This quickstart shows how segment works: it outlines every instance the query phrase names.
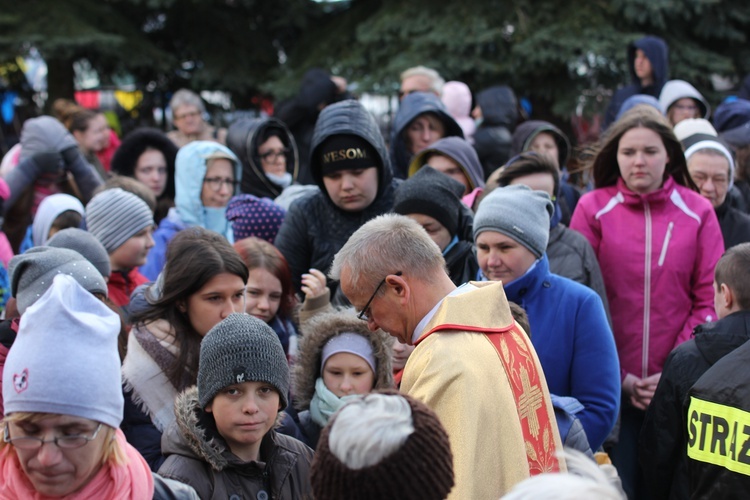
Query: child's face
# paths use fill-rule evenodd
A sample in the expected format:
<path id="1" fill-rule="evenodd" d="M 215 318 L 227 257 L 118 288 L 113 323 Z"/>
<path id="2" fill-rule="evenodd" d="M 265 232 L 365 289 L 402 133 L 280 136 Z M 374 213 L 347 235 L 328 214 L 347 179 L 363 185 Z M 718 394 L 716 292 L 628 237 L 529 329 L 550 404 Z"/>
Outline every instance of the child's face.
<path id="1" fill-rule="evenodd" d="M 110 260 L 112 271 L 129 271 L 134 268 L 145 264 L 147 256 L 150 250 L 154 246 L 153 233 L 153 226 L 145 228 L 127 240 L 110 254 Z"/>
<path id="2" fill-rule="evenodd" d="M 327 388 L 339 398 L 344 396 L 356 394 L 365 394 L 370 392 L 374 386 L 375 378 L 374 374 L 368 363 L 364 359 L 357 355 L 345 352 L 340 352 L 333 355 L 327 360 L 323 370 L 323 380 Z"/>
<path id="3" fill-rule="evenodd" d="M 262 438 L 273 428 L 280 408 L 280 398 L 278 392 L 271 385 L 264 382 L 251 381 L 231 385 L 220 390 L 206 408 L 205 412 L 212 413 L 219 433 L 224 438 L 233 454 L 245 461 L 258 460 L 259 451 Z"/>
<path id="4" fill-rule="evenodd" d="M 247 283 L 246 310 L 247 313 L 260 319 L 267 323 L 271 321 L 276 315 L 280 306 L 282 294 L 282 286 L 280 280 L 273 274 L 266 269 L 261 267 L 257 267 L 249 271 L 249 278 Z"/>

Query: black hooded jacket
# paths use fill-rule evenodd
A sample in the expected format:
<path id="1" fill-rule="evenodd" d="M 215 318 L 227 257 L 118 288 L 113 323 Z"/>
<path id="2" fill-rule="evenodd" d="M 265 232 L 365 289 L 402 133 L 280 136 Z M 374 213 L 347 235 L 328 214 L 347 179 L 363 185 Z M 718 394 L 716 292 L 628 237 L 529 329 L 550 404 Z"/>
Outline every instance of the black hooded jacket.
<path id="1" fill-rule="evenodd" d="M 481 108 L 483 120 L 476 130 L 474 137 L 474 145 L 483 167 L 485 180 L 498 168 L 504 165 L 511 156 L 512 135 L 518 118 L 518 104 L 513 90 L 507 86 L 495 86 L 482 91 L 476 97 L 476 103 Z"/>
<path id="2" fill-rule="evenodd" d="M 404 179 L 408 177 L 408 169 L 413 155 L 409 150 L 404 137 L 404 131 L 413 120 L 425 113 L 432 113 L 440 119 L 445 128 L 445 137 L 455 136 L 464 138 L 462 129 L 449 113 L 442 102 L 435 94 L 424 92 L 414 92 L 404 98 L 394 119 L 390 142 L 391 159 L 395 178 Z"/>
<path id="3" fill-rule="evenodd" d="M 640 437 L 640 460 L 647 486 L 653 499 L 680 499 L 689 498 L 688 487 L 686 444 L 684 428 L 685 414 L 683 407 L 689 390 L 705 372 L 726 355 L 750 340 L 750 311 L 738 311 L 716 322 L 700 325 L 694 330 L 695 337 L 674 349 L 666 360 L 659 384 L 650 405 L 647 410 Z"/>
<path id="4" fill-rule="evenodd" d="M 296 201 L 291 206 L 275 240 L 275 245 L 288 261 L 296 290 L 300 290 L 302 274 L 313 267 L 327 273 L 335 255 L 357 229 L 372 218 L 390 212 L 397 183 L 393 178 L 386 148 L 378 127 L 371 114 L 356 100 L 347 100 L 329 106 L 323 110 L 316 125 L 311 145 L 310 170 L 315 183 L 320 187 L 320 191 Z M 382 159 L 382 165 L 378 165 L 378 189 L 375 199 L 370 206 L 359 212 L 346 212 L 337 207 L 330 198 L 323 182 L 321 167 L 316 157 L 316 149 L 327 137 L 339 134 L 357 135 L 372 145 Z M 338 284 L 330 281 L 331 296 L 335 296 Z"/>
<path id="5" fill-rule="evenodd" d="M 620 108 L 626 99 L 637 94 L 645 94 L 650 95 L 658 99 L 664 84 L 669 78 L 668 46 L 664 40 L 655 36 L 646 36 L 628 45 L 627 51 L 628 67 L 632 83 L 616 91 L 607 109 L 604 119 L 603 125 L 605 129 L 614 122 Z M 644 87 L 635 72 L 634 63 L 637 49 L 642 50 L 651 63 L 654 83 L 648 86 Z"/>
<path id="6" fill-rule="evenodd" d="M 282 193 L 283 187 L 275 183 L 264 173 L 258 153 L 259 142 L 262 132 L 269 128 L 277 128 L 284 146 L 288 151 L 286 155 L 286 169 L 292 176 L 292 181 L 297 179 L 299 162 L 297 148 L 294 138 L 283 122 L 273 118 L 268 119 L 242 119 L 235 122 L 229 127 L 227 135 L 227 146 L 235 153 L 242 163 L 241 192 L 247 194 L 274 199 Z"/>
<path id="7" fill-rule="evenodd" d="M 558 150 L 558 166 L 561 171 L 566 168 L 569 157 L 571 147 L 567 138 L 560 129 L 548 122 L 539 120 L 531 120 L 522 123 L 518 126 L 513 134 L 510 155 L 512 157 L 529 150 L 532 142 L 537 135 L 543 132 L 549 133 L 554 137 Z M 571 218 L 578 201 L 582 195 L 581 191 L 574 186 L 562 180 L 562 173 L 561 175 L 559 203 L 562 214 L 561 222 L 567 226 L 570 225 Z"/>

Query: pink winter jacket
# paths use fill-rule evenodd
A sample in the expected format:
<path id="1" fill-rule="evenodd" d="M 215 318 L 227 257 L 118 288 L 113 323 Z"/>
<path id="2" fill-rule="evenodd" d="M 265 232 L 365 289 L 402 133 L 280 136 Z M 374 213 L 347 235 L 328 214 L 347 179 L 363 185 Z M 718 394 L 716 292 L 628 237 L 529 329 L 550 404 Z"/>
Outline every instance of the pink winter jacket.
<path id="1" fill-rule="evenodd" d="M 670 177 L 658 191 L 643 196 L 629 190 L 620 177 L 616 186 L 597 189 L 584 195 L 579 201 L 572 218 L 570 227 L 580 232 L 588 239 L 597 255 L 606 287 L 623 378 L 628 372 L 640 378 L 661 372 L 667 356 L 674 347 L 689 339 L 695 326 L 716 319 L 713 304 L 713 281 L 714 267 L 724 251 L 723 240 L 714 209 L 709 202 L 697 193 L 678 185 Z"/>

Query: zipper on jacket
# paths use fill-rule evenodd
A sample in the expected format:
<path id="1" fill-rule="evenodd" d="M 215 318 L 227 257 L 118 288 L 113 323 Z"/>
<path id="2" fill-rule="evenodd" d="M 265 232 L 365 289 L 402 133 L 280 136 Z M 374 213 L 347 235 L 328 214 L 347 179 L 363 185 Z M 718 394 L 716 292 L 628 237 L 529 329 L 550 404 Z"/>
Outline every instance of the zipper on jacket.
<path id="1" fill-rule="evenodd" d="M 650 293 L 651 269 L 652 247 L 652 223 L 649 203 L 644 200 L 644 211 L 646 227 L 645 250 L 645 257 L 644 262 L 645 266 L 644 279 L 644 302 L 643 325 L 642 352 L 642 371 L 641 378 L 646 378 L 648 375 L 648 361 L 650 325 Z"/>
<path id="2" fill-rule="evenodd" d="M 664 241 L 660 255 L 658 263 L 659 267 L 663 266 L 665 260 L 668 247 L 669 243 L 671 239 L 672 233 L 674 227 L 674 223 L 670 221 Z"/>

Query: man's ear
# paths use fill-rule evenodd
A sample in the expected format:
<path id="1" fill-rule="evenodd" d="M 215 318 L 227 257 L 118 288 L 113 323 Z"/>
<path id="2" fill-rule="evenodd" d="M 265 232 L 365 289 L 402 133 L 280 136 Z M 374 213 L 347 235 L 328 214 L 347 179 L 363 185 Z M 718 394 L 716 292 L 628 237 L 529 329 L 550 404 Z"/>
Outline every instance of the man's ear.
<path id="1" fill-rule="evenodd" d="M 395 274 L 386 276 L 386 283 L 390 289 L 398 295 L 401 300 L 406 300 L 410 297 L 411 291 L 409 284 L 403 277 Z"/>
<path id="2" fill-rule="evenodd" d="M 723 282 L 720 286 L 721 293 L 724 307 L 728 310 L 731 310 L 735 303 L 733 290 L 724 283 Z"/>

